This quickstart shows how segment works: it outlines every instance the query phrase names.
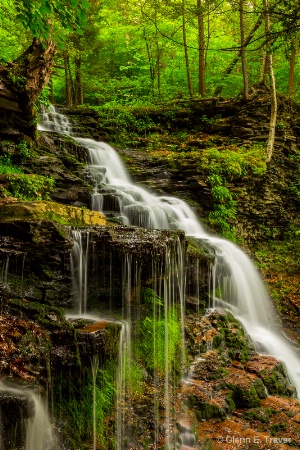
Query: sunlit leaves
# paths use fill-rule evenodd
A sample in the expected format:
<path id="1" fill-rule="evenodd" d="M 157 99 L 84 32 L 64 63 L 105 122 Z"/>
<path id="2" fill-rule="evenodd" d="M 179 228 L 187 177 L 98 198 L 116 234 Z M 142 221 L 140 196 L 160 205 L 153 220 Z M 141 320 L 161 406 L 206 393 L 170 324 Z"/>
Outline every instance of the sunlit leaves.
<path id="1" fill-rule="evenodd" d="M 61 32 L 61 29 L 71 32 L 77 30 L 78 34 L 82 32 L 82 28 L 86 25 L 86 12 L 89 7 L 89 2 L 85 0 L 71 0 L 70 3 L 60 0 L 37 0 L 33 2 L 30 0 L 16 0 L 17 19 L 23 24 L 23 26 L 31 31 L 34 37 L 42 38 L 46 40 L 50 38 L 54 38 L 60 43 L 65 40 L 65 34 Z"/>

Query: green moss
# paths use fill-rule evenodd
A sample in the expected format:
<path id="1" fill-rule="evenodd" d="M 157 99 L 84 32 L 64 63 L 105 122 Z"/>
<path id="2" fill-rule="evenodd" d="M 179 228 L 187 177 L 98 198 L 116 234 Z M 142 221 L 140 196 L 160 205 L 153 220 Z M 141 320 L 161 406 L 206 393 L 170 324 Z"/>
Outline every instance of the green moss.
<path id="1" fill-rule="evenodd" d="M 251 410 L 243 412 L 243 419 L 244 419 L 250 422 L 253 421 L 258 421 L 262 423 L 269 423 L 271 417 L 275 411 L 269 408 L 261 409 L 263 408 L 256 408 Z"/>
<path id="2" fill-rule="evenodd" d="M 192 396 L 189 396 L 188 400 L 188 404 L 189 408 L 193 408 L 196 418 L 199 422 L 203 421 L 204 420 L 209 420 L 213 418 L 217 418 L 223 420 L 226 418 L 226 411 L 222 408 L 216 405 L 210 403 L 204 402 L 199 401 L 196 397 Z"/>
<path id="3" fill-rule="evenodd" d="M 218 334 L 213 336 L 213 348 L 221 350 L 227 354 L 230 359 L 236 359 L 244 363 L 249 360 L 254 351 L 254 347 L 249 338 L 245 333 L 244 328 L 233 315 L 229 313 L 225 314 L 220 314 L 214 315 L 213 312 L 210 316 L 212 325 L 218 330 Z"/>
<path id="4" fill-rule="evenodd" d="M 187 256 L 196 259 L 200 260 L 204 260 L 208 262 L 213 260 L 213 256 L 209 254 L 208 250 L 207 252 L 203 243 L 204 242 L 200 242 L 196 239 L 189 237 L 186 238 L 187 242 L 187 246 L 186 251 Z"/>
<path id="5" fill-rule="evenodd" d="M 279 433 L 286 430 L 288 425 L 287 423 L 274 423 L 276 424 L 272 424 L 269 428 L 271 435 L 274 436 Z"/>
<path id="6" fill-rule="evenodd" d="M 70 206 L 48 201 L 30 202 L 13 202 L 3 206 L 0 212 L 0 221 L 5 222 L 20 220 L 42 220 L 56 223 L 59 225 L 78 226 L 91 226 L 96 225 L 101 226 L 106 224 L 105 217 L 101 213 L 92 211 L 86 208 L 81 208 Z M 64 237 L 65 235 L 63 229 L 58 227 Z"/>
<path id="7" fill-rule="evenodd" d="M 261 379 L 258 379 L 253 382 L 254 386 L 259 398 L 262 399 L 267 398 L 268 395 L 267 394 L 265 386 Z"/>
<path id="8" fill-rule="evenodd" d="M 69 328 L 70 324 L 66 321 L 64 317 L 64 313 L 63 309 L 31 301 L 18 299 L 8 299 L 8 305 L 11 312 L 14 312 L 19 314 L 22 313 L 26 314 L 26 317 L 47 328 L 52 329 L 60 329 L 63 325 Z"/>
<path id="9" fill-rule="evenodd" d="M 292 396 L 294 393 L 287 378 L 282 365 L 278 366 L 280 367 L 274 369 L 270 372 L 261 371 L 260 373 L 264 384 L 267 387 L 269 394 L 273 395 Z"/>
<path id="10" fill-rule="evenodd" d="M 260 399 L 254 385 L 252 383 L 248 386 L 243 386 L 240 384 L 225 383 L 227 388 L 231 390 L 233 394 L 232 395 L 233 400 L 236 405 L 240 407 L 248 408 L 252 408 L 260 405 Z"/>

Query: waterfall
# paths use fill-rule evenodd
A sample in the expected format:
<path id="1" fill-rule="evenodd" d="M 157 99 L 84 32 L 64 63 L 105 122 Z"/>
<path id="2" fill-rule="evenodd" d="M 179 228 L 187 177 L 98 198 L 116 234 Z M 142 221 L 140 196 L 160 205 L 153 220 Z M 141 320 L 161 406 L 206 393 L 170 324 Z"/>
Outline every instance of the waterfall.
<path id="1" fill-rule="evenodd" d="M 74 302 L 78 309 L 78 314 L 83 314 L 87 313 L 87 291 L 88 281 L 87 283 L 88 275 L 88 261 L 89 239 L 89 232 L 82 232 L 74 229 L 71 233 L 71 237 L 74 242 L 71 252 L 71 267 L 72 289 Z"/>
<path id="2" fill-rule="evenodd" d="M 66 134 L 70 134 L 72 131 L 72 127 L 68 119 L 65 115 L 58 113 L 53 105 L 50 105 L 47 109 L 43 108 L 40 114 L 40 123 L 38 126 L 38 130 L 43 131 L 53 131 Z"/>
<path id="3" fill-rule="evenodd" d="M 127 171 L 116 151 L 107 144 L 84 138 L 73 137 L 82 147 L 86 148 L 89 162 L 86 168 L 86 177 L 93 183 L 92 206 L 95 210 L 112 213 L 124 224 L 139 226 L 152 229 L 166 229 L 183 230 L 185 234 L 205 244 L 214 253 L 214 263 L 211 269 L 211 307 L 221 305 L 232 312 L 243 324 L 246 330 L 259 349 L 264 348 L 264 352 L 278 358 L 284 362 L 291 380 L 300 395 L 300 361 L 291 346 L 281 333 L 278 319 L 258 272 L 248 256 L 234 244 L 224 239 L 213 236 L 206 232 L 191 207 L 183 201 L 171 196 L 157 196 L 140 187 L 133 184 Z M 164 301 L 164 317 L 166 322 L 176 298 L 180 303 L 180 320 L 183 329 L 184 323 L 184 301 L 185 283 L 183 274 L 181 250 L 171 251 L 167 247 L 165 261 L 167 269 L 162 277 L 154 276 L 153 289 Z M 118 402 L 121 406 L 117 419 L 117 450 L 121 450 L 125 417 L 122 405 L 125 400 L 124 394 L 126 390 L 125 381 L 126 362 L 125 357 L 130 347 L 124 336 L 131 333 L 124 328 L 121 332 L 120 347 L 124 349 L 124 355 L 119 356 L 118 383 Z M 84 257 L 87 261 L 87 249 L 74 233 L 75 248 L 74 253 L 73 272 L 77 271 L 77 288 L 82 299 L 85 295 L 87 280 L 83 271 Z M 168 436 L 171 420 L 170 413 L 171 409 L 169 393 L 169 366 L 165 361 L 165 414 L 167 425 L 166 437 L 170 443 L 172 438 Z M 67 123 L 66 119 L 58 119 L 52 111 L 51 125 L 48 115 L 40 129 L 53 129 L 61 133 L 61 123 L 56 126 L 57 122 Z M 127 255 L 127 271 L 124 275 L 128 280 L 133 276 L 128 272 L 134 266 Z M 168 325 L 165 326 L 165 356 L 168 360 Z M 155 337 L 158 331 L 154 320 L 153 336 L 155 353 Z M 154 305 L 154 317 L 158 317 L 158 307 Z M 159 273 L 159 267 L 155 267 L 153 273 Z M 160 425 L 156 424 L 156 436 Z M 65 126 L 62 132 L 69 133 Z M 184 366 L 184 344 L 182 359 Z M 86 306 L 80 309 L 86 312 Z M 127 297 L 132 294 L 127 292 Z M 86 299 L 82 303 L 86 305 Z"/>
<path id="4" fill-rule="evenodd" d="M 5 287 L 7 287 L 8 280 L 9 264 L 10 256 L 11 255 L 7 254 L 5 263 L 3 263 L 1 272 L 0 281 L 3 285 Z"/>
<path id="5" fill-rule="evenodd" d="M 128 381 L 128 374 L 130 369 L 131 345 L 131 331 L 129 323 L 126 321 L 121 321 L 121 329 L 119 341 L 119 353 L 118 358 L 117 381 L 116 406 L 117 404 L 116 413 L 116 443 L 115 450 L 121 450 L 124 448 L 123 444 L 126 437 L 125 428 L 126 430 L 126 409 L 129 409 L 127 402 L 128 399 L 126 394 Z"/>
<path id="6" fill-rule="evenodd" d="M 40 395 L 39 395 L 29 388 L 16 386 L 11 383 L 7 384 L 1 381 L 0 384 L 0 393 L 12 396 L 21 400 L 25 399 L 27 403 L 27 419 L 25 419 L 25 445 L 24 450 L 54 450 L 57 446 L 54 439 L 47 411 L 45 404 Z M 5 431 L 1 429 L 1 435 L 5 435 Z"/>
<path id="7" fill-rule="evenodd" d="M 171 197 L 163 196 L 159 197 L 149 193 L 147 190 L 132 184 L 129 176 L 115 150 L 106 144 L 96 142 L 90 139 L 73 138 L 87 149 L 93 172 L 97 172 L 96 167 L 103 174 L 101 189 L 104 195 L 114 195 L 118 200 L 120 217 L 125 217 L 125 223 L 150 228 L 183 230 L 187 235 L 204 242 L 214 250 L 215 258 L 215 263 L 212 269 L 212 278 L 213 286 L 219 287 L 222 293 L 222 297 L 213 299 L 213 307 L 218 302 L 222 304 L 228 309 L 242 322 L 251 338 L 258 344 L 262 342 L 266 353 L 276 357 L 284 362 L 291 380 L 300 395 L 300 364 L 299 359 L 285 338 L 281 335 L 278 318 L 272 307 L 258 272 L 248 256 L 234 244 L 227 240 L 210 235 L 204 229 L 193 211 L 184 201 Z M 109 164 L 113 160 L 113 167 Z M 99 183 L 97 189 L 101 188 Z"/>

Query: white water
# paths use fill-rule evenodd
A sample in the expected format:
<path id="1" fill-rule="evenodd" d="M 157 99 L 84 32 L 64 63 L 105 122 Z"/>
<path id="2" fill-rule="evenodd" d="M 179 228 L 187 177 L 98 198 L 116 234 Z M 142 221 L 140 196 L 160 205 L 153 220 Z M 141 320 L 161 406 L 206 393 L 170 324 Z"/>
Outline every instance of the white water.
<path id="1" fill-rule="evenodd" d="M 56 447 L 53 436 L 45 403 L 40 396 L 31 389 L 23 387 L 16 387 L 11 384 L 7 384 L 1 381 L 0 384 L 0 392 L 7 393 L 17 397 L 26 398 L 28 402 L 33 404 L 33 412 L 25 421 L 26 433 L 25 450 L 54 450 Z"/>
<path id="2" fill-rule="evenodd" d="M 188 235 L 205 242 L 215 250 L 215 263 L 212 270 L 213 286 L 221 288 L 222 293 L 219 298 L 213 297 L 213 306 L 218 302 L 223 304 L 241 320 L 251 338 L 265 348 L 265 352 L 282 360 L 285 364 L 291 380 L 300 395 L 300 360 L 280 331 L 278 319 L 273 309 L 258 272 L 248 256 L 232 243 L 223 239 L 210 235 L 205 231 L 192 209 L 184 201 L 171 197 L 165 196 L 159 197 L 138 186 L 132 184 L 130 177 L 115 150 L 106 144 L 89 139 L 73 138 L 87 149 L 90 163 L 87 169 L 90 177 L 94 182 L 93 206 L 105 209 L 105 197 L 113 197 L 117 202 L 119 209 L 119 214 L 125 224 L 132 224 L 148 228 L 169 229 L 181 229 Z M 102 201 L 95 201 L 96 197 L 100 197 Z"/>
<path id="3" fill-rule="evenodd" d="M 74 242 L 71 252 L 71 268 L 72 288 L 72 292 L 74 301 L 77 306 L 79 314 L 85 314 L 87 311 L 87 302 L 88 270 L 88 261 L 89 239 L 89 232 L 84 231 L 73 230 L 71 233 L 71 237 Z"/>
<path id="4" fill-rule="evenodd" d="M 300 361 L 288 342 L 281 334 L 278 328 L 278 319 L 273 309 L 259 274 L 249 257 L 235 245 L 229 241 L 211 235 L 205 232 L 201 224 L 192 209 L 183 201 L 172 197 L 157 197 L 146 190 L 132 184 L 123 164 L 115 150 L 106 144 L 88 139 L 74 138 L 87 148 L 94 173 L 104 173 L 101 187 L 108 192 L 112 192 L 117 196 L 120 207 L 121 216 L 125 216 L 127 224 L 137 225 L 149 228 L 168 229 L 181 229 L 188 235 L 200 240 L 204 240 L 215 250 L 215 262 L 212 272 L 214 286 L 222 286 L 222 300 L 226 307 L 242 322 L 253 341 L 263 345 L 267 354 L 277 357 L 285 363 L 290 378 L 300 395 Z M 218 300 L 214 298 L 214 306 Z"/>
<path id="5" fill-rule="evenodd" d="M 72 131 L 72 127 L 67 117 L 64 115 L 57 113 L 55 107 L 51 104 L 48 109 L 43 109 L 40 114 L 40 123 L 38 126 L 38 130 L 43 131 L 53 131 L 62 133 L 66 134 L 70 134 Z"/>

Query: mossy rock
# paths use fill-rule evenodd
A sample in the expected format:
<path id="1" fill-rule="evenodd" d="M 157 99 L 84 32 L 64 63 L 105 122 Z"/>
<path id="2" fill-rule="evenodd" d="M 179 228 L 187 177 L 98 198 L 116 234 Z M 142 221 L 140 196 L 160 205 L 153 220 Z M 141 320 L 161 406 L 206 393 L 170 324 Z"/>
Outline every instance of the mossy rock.
<path id="1" fill-rule="evenodd" d="M 106 220 L 103 214 L 86 209 L 73 206 L 69 206 L 54 202 L 48 201 L 35 201 L 30 202 L 11 202 L 1 207 L 0 216 L 0 222 L 8 222 L 20 220 L 39 220 L 55 222 L 65 225 L 80 226 L 101 226 L 106 225 Z"/>
<path id="2" fill-rule="evenodd" d="M 255 387 L 254 384 L 245 385 L 241 383 L 236 384 L 230 383 L 226 383 L 226 387 L 231 390 L 233 394 L 232 398 L 235 404 L 239 407 L 247 408 L 251 408 L 256 407 L 260 405 L 260 399 Z"/>
<path id="3" fill-rule="evenodd" d="M 221 310 L 210 313 L 208 317 L 212 325 L 219 333 L 213 336 L 213 348 L 221 350 L 224 354 L 225 350 L 227 355 L 231 360 L 238 360 L 244 363 L 249 360 L 251 356 L 255 351 L 254 346 L 249 337 L 246 333 L 241 323 L 230 313 Z"/>
<path id="4" fill-rule="evenodd" d="M 245 367 L 248 372 L 254 373 L 260 378 L 267 389 L 269 394 L 272 395 L 289 396 L 287 397 L 293 396 L 295 392 L 287 376 L 285 368 L 282 362 L 273 357 L 269 356 L 264 356 L 258 355 L 252 357 Z"/>

